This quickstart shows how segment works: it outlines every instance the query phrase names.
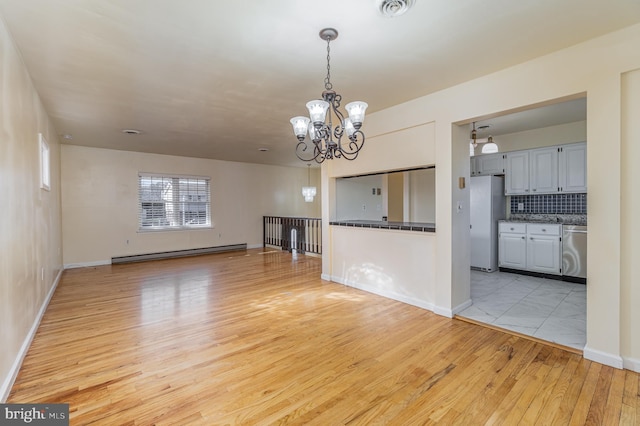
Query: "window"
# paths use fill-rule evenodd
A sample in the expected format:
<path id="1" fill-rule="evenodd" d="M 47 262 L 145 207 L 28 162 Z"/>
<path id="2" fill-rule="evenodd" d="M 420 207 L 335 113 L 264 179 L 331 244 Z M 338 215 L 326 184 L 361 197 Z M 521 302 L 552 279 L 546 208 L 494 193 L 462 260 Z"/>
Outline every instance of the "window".
<path id="1" fill-rule="evenodd" d="M 204 228 L 211 227 L 210 210 L 210 178 L 205 177 L 179 176 L 139 173 L 139 201 L 138 205 L 139 215 L 139 230 L 154 230 Z"/>
<path id="2" fill-rule="evenodd" d="M 50 191 L 50 151 L 49 146 L 43 134 L 39 132 L 40 158 L 40 187 L 45 190 Z"/>

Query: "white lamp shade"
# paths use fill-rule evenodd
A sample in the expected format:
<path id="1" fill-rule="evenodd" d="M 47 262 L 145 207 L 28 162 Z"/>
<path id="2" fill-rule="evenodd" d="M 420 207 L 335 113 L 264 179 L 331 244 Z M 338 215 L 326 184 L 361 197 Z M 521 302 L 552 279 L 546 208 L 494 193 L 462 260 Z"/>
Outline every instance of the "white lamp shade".
<path id="1" fill-rule="evenodd" d="M 308 109 L 310 118 L 313 123 L 324 123 L 326 115 L 327 110 L 329 107 L 329 103 L 323 100 L 312 100 L 307 103 L 306 106 Z"/>
<path id="2" fill-rule="evenodd" d="M 292 124 L 294 133 L 296 137 L 304 139 L 305 135 L 306 135 L 310 120 L 308 117 L 298 116 L 291 119 L 290 122 Z"/>
<path id="3" fill-rule="evenodd" d="M 302 194 L 304 197 L 306 202 L 312 202 L 316 193 L 316 187 L 303 187 L 302 190 Z"/>
<path id="4" fill-rule="evenodd" d="M 349 117 L 355 128 L 359 128 L 364 121 L 365 116 L 365 112 L 368 106 L 368 104 L 364 102 L 359 101 L 355 101 L 350 103 L 345 106 L 345 108 L 349 115 Z"/>
<path id="5" fill-rule="evenodd" d="M 482 148 L 482 152 L 483 154 L 490 153 L 495 153 L 499 152 L 499 149 L 497 144 L 493 142 L 489 142 L 489 143 L 484 144 Z"/>
<path id="6" fill-rule="evenodd" d="M 354 134 L 356 130 L 350 118 L 345 118 L 344 122 L 344 126 L 343 126 L 346 132 L 348 137 L 350 137 Z"/>
<path id="7" fill-rule="evenodd" d="M 308 126 L 308 130 L 309 136 L 311 140 L 316 141 L 320 140 L 320 138 L 318 135 L 318 133 L 315 128 L 313 124 L 314 123 L 309 122 Z"/>

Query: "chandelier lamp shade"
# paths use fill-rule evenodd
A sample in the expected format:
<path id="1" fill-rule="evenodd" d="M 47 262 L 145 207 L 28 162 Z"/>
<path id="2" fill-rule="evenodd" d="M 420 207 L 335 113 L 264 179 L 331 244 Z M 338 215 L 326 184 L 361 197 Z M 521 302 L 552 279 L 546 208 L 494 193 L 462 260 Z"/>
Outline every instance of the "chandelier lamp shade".
<path id="1" fill-rule="evenodd" d="M 290 121 L 293 127 L 293 131 L 298 140 L 296 147 L 296 154 L 301 161 L 314 161 L 321 163 L 327 159 L 342 158 L 353 160 L 357 157 L 365 142 L 365 134 L 360 130 L 365 118 L 365 114 L 368 104 L 360 101 L 348 103 L 345 107 L 348 117 L 340 111 L 342 97 L 334 91 L 330 78 L 330 42 L 337 38 L 339 32 L 332 28 L 326 28 L 320 31 L 320 38 L 327 41 L 327 75 L 324 82 L 325 89 L 322 93 L 322 99 L 308 101 L 306 106 L 310 115 L 293 117 Z"/>

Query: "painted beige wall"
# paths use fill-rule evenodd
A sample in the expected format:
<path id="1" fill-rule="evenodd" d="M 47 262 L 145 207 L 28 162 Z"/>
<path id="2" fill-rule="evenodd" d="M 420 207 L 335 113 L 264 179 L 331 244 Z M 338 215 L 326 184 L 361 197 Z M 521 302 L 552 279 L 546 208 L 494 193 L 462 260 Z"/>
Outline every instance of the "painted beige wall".
<path id="1" fill-rule="evenodd" d="M 51 290 L 54 286 L 61 270 L 60 177 L 60 152 L 57 134 L 49 119 L 33 86 L 32 82 L 3 22 L 0 19 L 0 192 L 3 196 L 0 211 L 0 343 L 0 401 L 4 401 L 23 355 L 35 322 Z M 50 147 L 51 181 L 51 191 L 40 190 L 40 169 L 38 133 L 43 133 Z"/>
<path id="2" fill-rule="evenodd" d="M 435 170 L 434 168 L 429 169 L 409 172 L 409 203 L 410 209 L 409 222 L 435 223 Z"/>
<path id="3" fill-rule="evenodd" d="M 495 73 L 368 115 L 365 132 L 372 143 L 367 145 L 361 155 L 367 160 L 364 166 L 369 171 L 385 170 L 407 159 L 402 153 L 415 150 L 414 166 L 423 162 L 423 149 L 435 155 L 436 175 L 436 272 L 434 292 L 427 300 L 433 300 L 434 311 L 447 315 L 463 308 L 469 299 L 468 212 L 469 190 L 458 188 L 458 177 L 469 177 L 468 123 L 497 114 L 514 112 L 522 108 L 580 96 L 586 93 L 588 100 L 587 120 L 588 174 L 589 188 L 588 211 L 589 217 L 587 339 L 585 357 L 611 365 L 623 366 L 621 347 L 630 349 L 625 354 L 625 364 L 640 365 L 640 351 L 636 344 L 631 344 L 629 336 L 640 336 L 640 323 L 621 311 L 621 291 L 624 287 L 621 274 L 623 236 L 621 199 L 626 199 L 627 189 L 621 186 L 621 174 L 628 173 L 628 166 L 621 162 L 621 98 L 638 100 L 640 93 L 621 84 L 622 73 L 640 68 L 640 24 L 630 27 Z M 419 126 L 429 122 L 435 139 L 432 147 L 416 146 L 416 138 L 389 139 L 388 134 Z M 349 165 L 340 165 L 339 169 L 329 165 L 323 172 L 323 185 L 331 185 L 330 178 L 348 172 Z M 334 235 L 327 248 L 328 265 L 323 265 L 323 275 L 328 276 L 332 249 L 341 245 L 340 236 Z M 379 134 L 388 139 L 386 146 L 377 146 L 374 142 Z M 355 234 L 353 243 L 368 251 Z M 323 219 L 332 208 L 323 206 Z M 331 203 L 331 193 L 325 195 L 324 202 Z M 636 238 L 630 245 L 636 249 L 640 243 Z M 456 208 L 459 203 L 462 207 L 459 213 Z"/>
<path id="4" fill-rule="evenodd" d="M 404 215 L 404 180 L 405 172 L 400 173 L 392 173 L 387 175 L 387 211 L 388 221 L 403 221 Z"/>
<path id="5" fill-rule="evenodd" d="M 319 217 L 321 193 L 317 195 L 312 203 L 305 203 L 300 189 L 308 183 L 308 170 L 304 168 L 292 168 L 111 150 L 67 145 L 62 145 L 62 185 L 64 264 L 68 266 L 108 263 L 112 257 L 117 256 L 245 243 L 251 246 L 262 246 L 262 215 L 275 215 Z M 211 214 L 214 229 L 181 231 L 137 232 L 138 172 L 209 176 L 211 180 L 212 203 Z M 312 170 L 311 184 L 316 184 L 319 168 Z"/>
<path id="6" fill-rule="evenodd" d="M 525 131 L 497 136 L 493 138 L 499 142 L 499 148 L 500 152 L 505 152 L 572 143 L 586 141 L 587 135 L 587 124 L 585 120 L 577 122 Z"/>
<path id="7" fill-rule="evenodd" d="M 331 280 L 428 309 L 433 309 L 432 289 L 435 285 L 435 235 L 431 233 L 358 228 L 339 226 L 330 226 L 333 240 L 331 261 L 333 266 Z"/>
<path id="8" fill-rule="evenodd" d="M 640 99 L 640 69 L 624 74 L 622 80 L 622 136 L 621 159 L 621 189 L 622 195 L 621 208 L 621 292 L 622 354 L 630 369 L 640 370 L 640 272 L 636 263 L 640 257 L 640 222 L 637 215 L 640 210 L 640 192 L 637 187 L 640 180 L 640 172 L 638 168 L 640 157 Z"/>

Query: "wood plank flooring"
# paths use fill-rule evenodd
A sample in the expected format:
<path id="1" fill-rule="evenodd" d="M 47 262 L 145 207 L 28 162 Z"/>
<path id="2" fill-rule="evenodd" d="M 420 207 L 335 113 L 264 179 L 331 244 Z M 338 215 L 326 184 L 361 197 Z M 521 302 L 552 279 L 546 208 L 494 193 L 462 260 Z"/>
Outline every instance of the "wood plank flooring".
<path id="1" fill-rule="evenodd" d="M 71 424 L 138 425 L 310 424 L 314 425 L 413 424 L 451 424 L 640 425 L 639 374 L 594 363 L 558 348 L 455 319 L 447 319 L 418 308 L 320 279 L 320 259 L 278 251 L 249 251 L 131 264 L 65 270 L 7 402 L 70 403 Z"/>

